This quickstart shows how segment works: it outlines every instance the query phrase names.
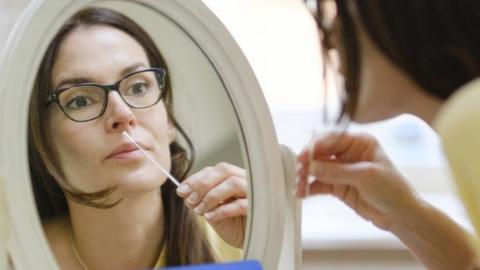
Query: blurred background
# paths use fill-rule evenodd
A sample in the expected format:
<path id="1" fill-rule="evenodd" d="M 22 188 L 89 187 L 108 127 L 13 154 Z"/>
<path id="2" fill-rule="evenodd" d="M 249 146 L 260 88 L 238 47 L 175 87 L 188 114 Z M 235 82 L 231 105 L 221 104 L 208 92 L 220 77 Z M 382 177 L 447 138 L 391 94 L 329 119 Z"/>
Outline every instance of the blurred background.
<path id="1" fill-rule="evenodd" d="M 322 62 L 316 27 L 302 0 L 203 0 L 214 11 L 240 45 L 253 68 L 262 87 L 266 100 L 271 111 L 279 142 L 298 152 L 307 144 L 322 118 L 323 95 L 324 87 L 322 80 Z M 336 199 L 326 196 L 318 196 L 303 201 L 302 235 L 303 251 L 303 270 L 314 269 L 388 269 L 397 270 L 423 269 L 396 238 L 386 232 L 377 229 L 357 216 Z M 368 132 L 375 135 L 394 162 L 425 199 L 442 209 L 468 230 L 473 231 L 460 202 L 456 196 L 437 136 L 424 122 L 410 115 L 403 115 L 392 120 L 366 125 L 351 124 L 348 129 Z M 30 0 L 0 0 L 0 48 L 3 48 L 14 21 Z"/>

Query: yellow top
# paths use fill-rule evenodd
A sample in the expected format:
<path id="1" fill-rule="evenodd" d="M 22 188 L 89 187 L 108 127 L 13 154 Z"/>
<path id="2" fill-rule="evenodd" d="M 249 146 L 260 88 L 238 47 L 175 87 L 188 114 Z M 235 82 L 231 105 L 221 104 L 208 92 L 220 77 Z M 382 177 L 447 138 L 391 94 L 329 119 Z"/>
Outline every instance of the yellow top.
<path id="1" fill-rule="evenodd" d="M 458 191 L 477 233 L 480 234 L 480 78 L 467 84 L 458 90 L 447 102 L 440 112 L 434 124 L 442 140 L 444 150 L 457 186 Z"/>
<path id="2" fill-rule="evenodd" d="M 213 250 L 212 251 L 219 262 L 234 261 L 242 259 L 243 254 L 242 249 L 236 248 L 231 246 L 222 239 L 215 231 L 208 222 L 206 222 L 204 218 L 198 218 L 200 226 L 204 231 L 211 246 Z M 166 265 L 165 248 L 163 248 L 156 263 L 154 267 L 155 269 L 164 267 Z"/>

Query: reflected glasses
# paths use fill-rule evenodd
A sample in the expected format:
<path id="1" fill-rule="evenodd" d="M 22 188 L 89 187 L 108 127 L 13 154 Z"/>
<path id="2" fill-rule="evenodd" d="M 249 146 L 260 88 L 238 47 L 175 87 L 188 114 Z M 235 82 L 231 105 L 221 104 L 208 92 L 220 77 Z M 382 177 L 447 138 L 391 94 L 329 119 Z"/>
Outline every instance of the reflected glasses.
<path id="1" fill-rule="evenodd" d="M 70 119 L 77 122 L 84 122 L 93 120 L 99 117 L 105 112 L 108 102 L 108 93 L 111 91 L 116 91 L 127 105 L 132 108 L 141 109 L 150 107 L 158 103 L 165 96 L 165 87 L 166 71 L 161 68 L 150 68 L 131 73 L 115 83 L 110 85 L 105 85 L 93 83 L 86 83 L 76 84 L 72 86 L 55 90 L 49 96 L 46 103 L 47 108 L 53 102 L 57 103 L 60 108 L 65 114 Z"/>

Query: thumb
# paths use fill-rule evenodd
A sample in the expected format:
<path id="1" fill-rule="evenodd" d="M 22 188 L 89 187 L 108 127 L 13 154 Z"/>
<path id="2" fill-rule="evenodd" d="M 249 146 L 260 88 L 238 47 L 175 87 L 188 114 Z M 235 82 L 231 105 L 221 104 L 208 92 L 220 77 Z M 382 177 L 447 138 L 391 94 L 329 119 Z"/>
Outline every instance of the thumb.
<path id="1" fill-rule="evenodd" d="M 371 162 L 344 163 L 340 163 L 332 161 L 328 161 L 312 160 L 309 165 L 309 174 L 313 176 L 318 180 L 326 184 L 337 185 L 349 185 L 358 188 L 380 173 L 378 166 Z"/>

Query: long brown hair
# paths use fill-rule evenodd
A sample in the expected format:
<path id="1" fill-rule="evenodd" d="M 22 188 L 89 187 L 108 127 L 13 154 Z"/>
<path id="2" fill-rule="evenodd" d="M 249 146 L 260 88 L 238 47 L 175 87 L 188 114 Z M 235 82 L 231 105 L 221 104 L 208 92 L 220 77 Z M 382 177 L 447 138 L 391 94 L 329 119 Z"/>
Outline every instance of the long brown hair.
<path id="1" fill-rule="evenodd" d="M 458 1 L 454 0 L 370 0 L 351 1 L 347 0 L 335 0 L 340 33 L 339 38 L 345 54 L 345 87 L 349 97 L 349 101 L 345 108 L 351 116 L 355 112 L 359 89 L 359 80 L 361 56 L 359 50 L 359 45 L 354 17 L 357 17 L 374 43 L 387 58 L 430 94 L 441 99 L 446 99 L 462 85 L 480 75 L 480 34 L 477 29 L 480 24 L 480 2 L 475 0 Z M 328 49 L 328 29 L 324 29 L 322 23 L 323 11 L 319 9 L 316 18 L 319 26 L 322 31 L 324 47 Z M 355 5 L 356 14 L 352 14 L 351 4 Z M 317 0 L 317 7 L 322 7 L 321 0 Z"/>
<path id="2" fill-rule="evenodd" d="M 85 193 L 73 187 L 66 182 L 58 160 L 47 140 L 45 130 L 46 112 L 45 105 L 49 94 L 52 89 L 52 69 L 59 47 L 66 36 L 78 27 L 87 27 L 95 25 L 105 25 L 121 30 L 135 39 L 145 50 L 151 66 L 166 68 L 168 74 L 168 68 L 153 40 L 142 28 L 129 18 L 113 10 L 102 8 L 88 8 L 78 12 L 62 26 L 48 48 L 41 63 L 35 82 L 30 102 L 28 138 L 29 142 L 29 161 L 32 185 L 38 211 L 42 220 L 67 214 L 68 210 L 66 196 L 74 201 L 91 207 L 104 208 L 114 207 L 118 202 L 107 204 L 105 198 L 115 190 L 115 186 L 95 193 Z M 183 200 L 176 195 L 176 187 L 167 181 L 161 188 L 165 217 L 165 230 L 166 266 L 210 262 L 215 261 L 210 246 L 203 232 L 197 223 L 193 212 L 184 205 Z M 191 168 L 195 154 L 191 141 L 173 117 L 171 84 L 167 75 L 165 97 L 163 101 L 170 119 L 185 140 L 191 151 L 187 152 L 176 140 L 170 144 L 170 150 L 172 163 L 171 172 L 176 178 L 183 180 Z"/>

